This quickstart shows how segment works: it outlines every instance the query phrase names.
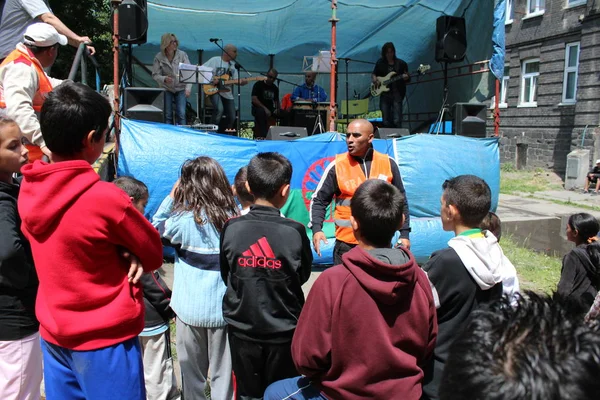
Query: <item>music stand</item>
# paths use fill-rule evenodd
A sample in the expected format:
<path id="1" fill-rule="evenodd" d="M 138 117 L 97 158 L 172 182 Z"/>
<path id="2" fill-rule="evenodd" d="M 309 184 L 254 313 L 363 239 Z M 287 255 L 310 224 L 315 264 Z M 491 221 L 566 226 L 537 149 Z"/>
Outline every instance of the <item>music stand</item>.
<path id="1" fill-rule="evenodd" d="M 199 65 L 180 63 L 179 66 L 179 82 L 182 83 L 199 84 L 198 90 L 200 94 L 201 91 L 200 85 L 207 84 L 211 82 L 213 74 L 212 72 L 212 68 Z M 201 119 L 200 118 L 200 102 L 198 96 L 197 107 L 197 120 Z"/>

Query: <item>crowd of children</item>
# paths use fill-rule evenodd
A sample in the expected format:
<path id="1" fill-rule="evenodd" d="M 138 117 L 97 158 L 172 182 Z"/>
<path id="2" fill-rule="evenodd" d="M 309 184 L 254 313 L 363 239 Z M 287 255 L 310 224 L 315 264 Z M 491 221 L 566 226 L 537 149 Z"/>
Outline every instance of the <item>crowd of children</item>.
<path id="1" fill-rule="evenodd" d="M 48 95 L 39 117 L 44 139 L 53 161 L 28 164 L 19 127 L 9 119 L 0 120 L 0 399 L 39 399 L 43 368 L 47 399 L 205 399 L 210 381 L 210 399 L 468 399 L 585 398 L 599 388 L 580 383 L 573 375 L 596 376 L 600 369 L 600 323 L 583 324 L 583 312 L 592 308 L 591 321 L 600 309 L 600 246 L 597 242 L 598 222 L 586 213 L 570 218 L 566 235 L 578 246 L 565 257 L 557 301 L 530 293 L 520 297 L 516 271 L 498 244 L 501 234 L 499 218 L 491 212 L 491 190 L 482 178 L 464 174 L 445 181 L 440 201 L 443 230 L 455 232 L 447 248 L 436 251 L 421 269 L 409 249 L 392 247 L 393 235 L 403 226 L 406 200 L 400 189 L 382 180 L 366 180 L 355 192 L 350 203 L 350 227 L 359 244 L 341 257 L 342 263 L 326 270 L 315 282 L 305 303 L 302 286 L 310 278 L 313 255 L 304 224 L 283 217 L 280 211 L 290 195 L 292 163 L 279 153 L 259 153 L 239 172 L 231 186 L 221 165 L 209 156 L 185 161 L 179 178 L 150 221 L 143 216 L 149 193 L 143 182 L 131 177 L 120 177 L 113 184 L 101 181 L 90 165 L 102 152 L 111 110 L 106 99 L 85 86 L 67 81 Z M 162 244 L 175 248 L 173 292 L 156 271 L 162 264 Z M 177 387 L 170 344 L 170 323 L 176 317 L 176 347 L 181 373 L 181 394 Z M 545 367 L 538 375 L 523 365 L 535 356 Z M 554 348 L 556 339 L 577 341 L 577 349 Z M 580 368 L 571 373 L 560 365 L 559 356 Z M 539 350 L 536 321 L 544 321 L 539 337 L 549 346 Z M 574 354 L 579 351 L 592 360 L 586 365 Z M 529 386 L 518 379 L 522 374 L 533 382 Z M 569 391 L 553 388 L 554 383 L 567 385 Z"/>

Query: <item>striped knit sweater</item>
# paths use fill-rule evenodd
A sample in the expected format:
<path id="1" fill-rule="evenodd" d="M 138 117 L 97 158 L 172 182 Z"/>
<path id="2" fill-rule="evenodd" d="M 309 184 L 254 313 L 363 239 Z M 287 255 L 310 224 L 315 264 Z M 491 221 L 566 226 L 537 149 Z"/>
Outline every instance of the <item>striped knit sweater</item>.
<path id="1" fill-rule="evenodd" d="M 193 212 L 172 213 L 173 199 L 168 195 L 161 204 L 152 220 L 153 225 L 159 230 L 164 244 L 176 248 L 175 259 L 174 282 L 172 290 L 171 306 L 179 318 L 185 323 L 192 326 L 209 328 L 222 327 L 226 325 L 222 312 L 222 304 L 226 288 L 220 276 L 219 253 L 219 245 L 220 235 L 212 224 L 199 225 L 195 222 Z"/>

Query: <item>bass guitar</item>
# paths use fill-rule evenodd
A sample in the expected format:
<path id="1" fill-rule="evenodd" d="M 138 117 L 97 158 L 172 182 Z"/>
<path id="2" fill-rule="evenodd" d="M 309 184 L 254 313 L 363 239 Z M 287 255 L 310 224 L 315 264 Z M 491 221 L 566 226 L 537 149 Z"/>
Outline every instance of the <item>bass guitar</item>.
<path id="1" fill-rule="evenodd" d="M 393 71 L 383 77 L 378 77 L 376 78 L 380 85 L 378 88 L 375 84 L 371 84 L 370 91 L 372 97 L 376 97 L 390 90 L 390 85 L 395 82 L 403 79 L 403 75 L 398 75 Z M 430 65 L 425 65 L 421 64 L 415 73 L 423 74 L 431 68 Z"/>
<path id="2" fill-rule="evenodd" d="M 228 79 L 231 77 L 227 74 L 225 74 L 217 77 L 220 81 L 218 85 L 213 85 L 207 84 L 203 85 L 203 91 L 207 96 L 211 96 L 217 93 L 223 92 L 227 92 L 232 91 L 225 86 L 229 85 L 238 84 L 238 79 Z M 263 81 L 267 79 L 267 78 L 263 76 L 257 77 L 241 78 L 247 81 Z"/>

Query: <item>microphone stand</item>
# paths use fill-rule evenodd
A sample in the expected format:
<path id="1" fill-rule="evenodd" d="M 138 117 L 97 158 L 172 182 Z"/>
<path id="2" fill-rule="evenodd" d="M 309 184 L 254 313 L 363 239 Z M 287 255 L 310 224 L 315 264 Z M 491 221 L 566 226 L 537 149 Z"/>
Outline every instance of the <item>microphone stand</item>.
<path id="1" fill-rule="evenodd" d="M 215 41 L 214 43 L 226 54 L 227 54 L 231 61 L 235 61 L 235 67 L 237 71 L 238 79 L 237 77 L 238 82 L 237 86 L 238 108 L 238 112 L 236 128 L 236 133 L 239 138 L 240 132 L 241 108 L 241 91 L 240 84 L 241 80 L 239 71 L 241 69 L 245 71 L 249 76 L 253 75 L 235 59 L 222 45 Z"/>
<path id="2" fill-rule="evenodd" d="M 349 119 L 349 82 L 349 75 L 348 77 L 349 69 L 349 62 L 352 61 L 354 62 L 368 64 L 373 65 L 376 63 L 359 60 L 355 60 L 350 58 L 339 57 L 338 60 L 344 60 L 345 62 L 345 83 L 346 105 L 346 119 Z"/>

